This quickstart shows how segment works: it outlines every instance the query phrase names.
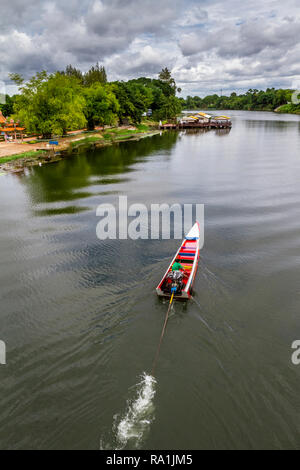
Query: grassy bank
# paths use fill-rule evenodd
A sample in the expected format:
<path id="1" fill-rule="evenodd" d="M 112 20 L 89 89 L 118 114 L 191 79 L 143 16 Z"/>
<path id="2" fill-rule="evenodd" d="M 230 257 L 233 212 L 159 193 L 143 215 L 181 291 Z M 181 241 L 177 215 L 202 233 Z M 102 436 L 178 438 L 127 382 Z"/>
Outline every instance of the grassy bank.
<path id="1" fill-rule="evenodd" d="M 278 113 L 282 113 L 295 114 L 300 115 L 300 105 L 288 104 L 281 106 L 274 111 Z"/>
<path id="2" fill-rule="evenodd" d="M 83 147 L 95 144 L 97 146 L 107 145 L 116 143 L 116 142 L 129 140 L 151 134 L 153 131 L 149 125 L 142 124 L 134 128 L 125 129 L 123 128 L 116 128 L 106 129 L 100 133 L 98 131 L 96 135 L 88 135 L 90 136 L 80 138 L 70 144 L 70 148 L 73 150 Z"/>
<path id="3" fill-rule="evenodd" d="M 12 155 L 5 157 L 0 158 L 0 165 L 2 165 L 8 163 L 13 162 L 17 160 L 28 159 L 34 159 L 42 155 L 43 153 L 45 156 L 45 151 L 41 150 L 37 150 L 39 151 L 29 151 L 19 154 Z"/>
<path id="4" fill-rule="evenodd" d="M 32 166 L 41 163 L 53 163 L 75 152 L 91 147 L 102 147 L 124 141 L 128 141 L 133 139 L 137 140 L 157 132 L 153 131 L 153 127 L 143 124 L 134 128 L 109 128 L 102 131 L 94 131 L 89 134 L 86 132 L 77 135 L 75 141 L 68 137 L 59 139 L 59 144 L 54 153 L 52 149 L 26 151 L 21 153 L 5 156 L 0 158 L 0 169 L 8 171 L 17 171 L 26 166 Z"/>

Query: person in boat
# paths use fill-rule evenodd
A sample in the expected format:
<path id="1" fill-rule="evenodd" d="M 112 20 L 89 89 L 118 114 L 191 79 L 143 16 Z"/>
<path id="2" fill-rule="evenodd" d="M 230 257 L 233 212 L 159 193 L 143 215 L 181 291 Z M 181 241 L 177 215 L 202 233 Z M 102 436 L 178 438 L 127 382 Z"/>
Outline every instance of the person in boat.
<path id="1" fill-rule="evenodd" d="M 184 267 L 180 264 L 179 258 L 178 260 L 177 258 L 172 267 L 172 272 L 177 271 L 182 271 L 180 270 L 184 271 Z"/>

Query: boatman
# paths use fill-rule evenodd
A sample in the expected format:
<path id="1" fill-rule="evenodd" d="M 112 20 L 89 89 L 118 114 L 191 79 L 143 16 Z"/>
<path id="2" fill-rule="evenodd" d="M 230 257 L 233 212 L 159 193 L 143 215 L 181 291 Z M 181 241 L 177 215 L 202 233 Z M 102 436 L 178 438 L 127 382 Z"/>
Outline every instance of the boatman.
<path id="1" fill-rule="evenodd" d="M 174 263 L 172 267 L 172 271 L 175 272 L 173 271 L 178 271 L 183 270 L 184 272 L 184 268 L 180 263 L 178 259 L 176 259 L 176 261 Z"/>

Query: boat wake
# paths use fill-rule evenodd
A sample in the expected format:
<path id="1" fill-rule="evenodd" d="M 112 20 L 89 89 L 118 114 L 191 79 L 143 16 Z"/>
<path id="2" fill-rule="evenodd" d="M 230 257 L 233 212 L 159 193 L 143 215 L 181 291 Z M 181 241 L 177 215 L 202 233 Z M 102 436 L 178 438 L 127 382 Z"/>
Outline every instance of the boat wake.
<path id="1" fill-rule="evenodd" d="M 150 426 L 154 419 L 154 414 L 155 410 L 154 405 L 154 399 L 156 391 L 156 381 L 154 377 L 143 372 L 140 382 L 133 387 L 134 392 L 132 398 L 127 401 L 127 406 L 124 414 L 120 415 L 118 414 L 114 416 L 113 433 L 113 442 L 114 440 L 116 450 L 121 450 L 126 448 L 131 449 L 139 449 L 150 431 Z M 103 449 L 103 444 L 101 446 Z"/>

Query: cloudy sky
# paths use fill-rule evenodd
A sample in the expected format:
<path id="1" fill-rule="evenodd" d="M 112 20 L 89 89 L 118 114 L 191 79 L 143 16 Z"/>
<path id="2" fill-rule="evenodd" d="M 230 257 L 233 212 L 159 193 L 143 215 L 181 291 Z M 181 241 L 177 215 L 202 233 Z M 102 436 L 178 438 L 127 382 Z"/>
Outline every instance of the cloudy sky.
<path id="1" fill-rule="evenodd" d="M 300 78 L 300 17 L 299 0 L 246 0 L 50 0 L 0 0 L 0 79 L 8 84 L 8 72 L 18 72 L 27 77 L 44 68 L 50 72 L 63 69 L 70 63 L 84 70 L 97 61 L 105 65 L 109 80 L 131 78 L 141 76 L 155 77 L 163 66 L 168 66 L 182 89 L 182 96 L 197 94 L 201 96 L 222 90 L 224 94 L 234 91 L 241 92 L 250 88 L 264 89 L 271 86 L 280 87 L 292 87 Z"/>

